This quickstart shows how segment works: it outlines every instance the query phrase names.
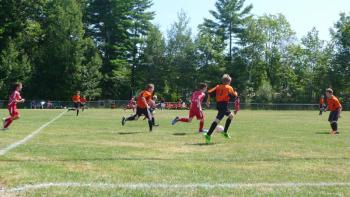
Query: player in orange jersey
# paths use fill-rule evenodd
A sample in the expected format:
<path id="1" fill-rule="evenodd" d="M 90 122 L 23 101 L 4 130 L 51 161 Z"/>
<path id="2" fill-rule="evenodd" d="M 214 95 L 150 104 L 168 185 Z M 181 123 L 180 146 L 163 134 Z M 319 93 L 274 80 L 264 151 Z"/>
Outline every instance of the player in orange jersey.
<path id="1" fill-rule="evenodd" d="M 228 116 L 228 117 L 225 124 L 224 130 L 222 134 L 225 138 L 229 139 L 231 138 L 229 134 L 228 133 L 228 129 L 233 119 L 235 113 L 236 115 L 239 110 L 239 105 L 235 104 L 235 109 L 234 113 L 231 112 L 229 108 L 229 102 L 230 100 L 234 100 L 235 102 L 239 101 L 237 92 L 230 86 L 232 80 L 230 76 L 228 74 L 224 74 L 222 78 L 222 84 L 216 86 L 208 91 L 208 99 L 207 103 L 209 107 L 210 101 L 210 99 L 211 95 L 215 95 L 216 99 L 218 113 L 209 130 L 208 133 L 204 134 L 206 141 L 208 145 L 211 141 L 211 136 L 217 126 L 224 117 L 224 116 Z"/>
<path id="2" fill-rule="evenodd" d="M 152 131 L 153 125 L 152 119 L 152 115 L 150 111 L 150 107 L 149 104 L 152 99 L 152 97 L 154 90 L 154 85 L 152 84 L 148 84 L 145 90 L 140 93 L 137 98 L 137 105 L 136 114 L 133 115 L 127 118 L 123 117 L 122 120 L 122 125 L 124 126 L 127 121 L 131 121 L 138 120 L 140 116 L 144 115 L 148 120 L 149 127 L 149 131 Z"/>
<path id="3" fill-rule="evenodd" d="M 328 120 L 330 123 L 332 129 L 331 134 L 339 134 L 338 129 L 338 125 L 337 123 L 340 116 L 342 110 L 342 106 L 338 99 L 338 98 L 333 95 L 333 90 L 329 88 L 326 90 L 326 94 L 327 100 L 328 105 L 326 110 L 328 111 L 329 110 L 330 112 Z"/>
<path id="4" fill-rule="evenodd" d="M 76 111 L 76 116 L 80 115 L 79 114 L 80 106 L 81 106 L 81 102 L 80 91 L 76 91 L 76 93 L 73 97 L 72 95 L 73 106 L 74 107 L 67 110 L 69 111 Z"/>

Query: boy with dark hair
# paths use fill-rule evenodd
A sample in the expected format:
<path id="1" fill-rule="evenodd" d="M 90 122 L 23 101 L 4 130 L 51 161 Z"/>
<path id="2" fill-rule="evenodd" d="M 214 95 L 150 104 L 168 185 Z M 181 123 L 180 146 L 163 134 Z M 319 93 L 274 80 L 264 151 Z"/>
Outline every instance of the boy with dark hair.
<path id="1" fill-rule="evenodd" d="M 216 86 L 208 91 L 209 96 L 208 97 L 207 105 L 209 106 L 210 102 L 210 96 L 214 93 L 216 97 L 217 107 L 218 113 L 216 118 L 213 122 L 208 132 L 209 133 L 204 134 L 206 141 L 208 145 L 211 141 L 211 136 L 217 126 L 224 117 L 224 116 L 228 116 L 228 117 L 225 124 L 224 130 L 222 134 L 225 138 L 229 139 L 231 138 L 229 134 L 227 133 L 230 125 L 233 119 L 235 113 L 236 115 L 239 110 L 239 105 L 236 104 L 236 99 L 237 101 L 238 96 L 237 92 L 230 86 L 232 80 L 230 76 L 228 74 L 224 74 L 222 78 L 222 84 Z M 232 98 L 235 102 L 235 109 L 234 114 L 230 111 L 229 106 L 229 102 Z"/>
<path id="2" fill-rule="evenodd" d="M 153 127 L 152 116 L 150 112 L 150 108 L 149 104 L 152 99 L 152 95 L 154 91 L 154 85 L 152 84 L 148 84 L 145 90 L 141 92 L 137 98 L 137 105 L 136 114 L 131 116 L 127 118 L 123 117 L 122 120 L 122 125 L 124 126 L 127 121 L 131 121 L 138 120 L 140 116 L 144 115 L 148 120 L 149 128 L 149 129 L 151 132 Z"/>
<path id="3" fill-rule="evenodd" d="M 6 118 L 3 118 L 3 130 L 4 130 L 8 129 L 12 122 L 20 118 L 20 114 L 17 108 L 17 104 L 20 103 L 24 103 L 25 101 L 26 100 L 21 97 L 20 93 L 22 89 L 22 83 L 18 82 L 19 83 L 15 83 L 11 89 L 11 93 L 9 97 L 8 108 L 9 114 L 10 116 Z"/>
<path id="4" fill-rule="evenodd" d="M 198 87 L 198 90 L 194 92 L 193 93 L 191 97 L 191 102 L 190 106 L 189 117 L 187 118 L 181 118 L 177 117 L 172 121 L 172 125 L 174 125 L 178 122 L 181 122 L 190 123 L 195 116 L 200 122 L 199 131 L 200 133 L 204 131 L 203 129 L 204 127 L 204 121 L 205 121 L 203 112 L 202 107 L 202 103 L 205 97 L 205 93 L 207 90 L 207 84 L 203 83 L 200 83 Z"/>
<path id="5" fill-rule="evenodd" d="M 341 112 L 342 110 L 342 106 L 339 101 L 338 98 L 333 95 L 333 91 L 330 87 L 326 90 L 326 94 L 328 106 L 327 106 L 326 110 L 329 110 L 330 112 L 328 120 L 330 123 L 332 129 L 331 134 L 336 135 L 334 134 L 339 134 L 338 130 L 338 126 L 337 122 L 340 117 Z"/>

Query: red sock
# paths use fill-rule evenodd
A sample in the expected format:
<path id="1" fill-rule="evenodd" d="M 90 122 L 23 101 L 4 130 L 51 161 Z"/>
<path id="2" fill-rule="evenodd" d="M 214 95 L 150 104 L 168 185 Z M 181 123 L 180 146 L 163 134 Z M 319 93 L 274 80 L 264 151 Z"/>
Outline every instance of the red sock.
<path id="1" fill-rule="evenodd" d="M 189 122 L 189 119 L 187 118 L 181 118 L 177 121 L 184 122 Z"/>
<path id="2" fill-rule="evenodd" d="M 8 117 L 5 121 L 4 128 L 8 128 L 11 124 L 13 122 L 13 118 L 12 117 Z"/>
<path id="3" fill-rule="evenodd" d="M 203 130 L 204 126 L 204 121 L 200 121 L 199 133 L 200 132 Z"/>

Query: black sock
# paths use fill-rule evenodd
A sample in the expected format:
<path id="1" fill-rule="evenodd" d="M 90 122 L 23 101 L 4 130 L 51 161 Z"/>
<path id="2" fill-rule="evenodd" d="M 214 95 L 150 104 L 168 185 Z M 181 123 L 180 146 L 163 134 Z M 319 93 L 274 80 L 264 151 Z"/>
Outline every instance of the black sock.
<path id="1" fill-rule="evenodd" d="M 135 120 L 137 115 L 132 115 L 134 116 L 131 116 L 126 119 L 127 121 L 131 121 Z"/>
<path id="2" fill-rule="evenodd" d="M 152 119 L 152 124 L 155 125 L 155 120 L 153 116 Z"/>
<path id="3" fill-rule="evenodd" d="M 218 124 L 219 123 L 213 122 L 207 134 L 207 135 L 211 136 L 211 135 L 217 126 Z"/>
<path id="4" fill-rule="evenodd" d="M 76 113 L 77 117 L 79 114 L 79 110 L 77 110 L 77 115 Z"/>
<path id="5" fill-rule="evenodd" d="M 152 120 L 148 120 L 149 127 L 150 131 L 152 131 L 153 125 L 153 124 Z"/>
<path id="6" fill-rule="evenodd" d="M 226 134 L 227 132 L 232 120 L 229 118 L 226 120 L 224 131 Z"/>
<path id="7" fill-rule="evenodd" d="M 334 122 L 332 124 L 331 122 L 331 127 L 333 131 L 337 131 L 337 124 L 338 123 Z"/>

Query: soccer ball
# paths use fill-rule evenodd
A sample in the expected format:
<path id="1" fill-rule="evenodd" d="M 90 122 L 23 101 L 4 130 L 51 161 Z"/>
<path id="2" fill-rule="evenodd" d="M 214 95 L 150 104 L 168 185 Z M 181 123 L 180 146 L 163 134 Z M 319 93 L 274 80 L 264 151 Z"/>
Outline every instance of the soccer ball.
<path id="1" fill-rule="evenodd" d="M 219 132 L 223 132 L 224 131 L 224 127 L 222 125 L 218 125 L 215 130 L 215 131 L 219 133 Z"/>

